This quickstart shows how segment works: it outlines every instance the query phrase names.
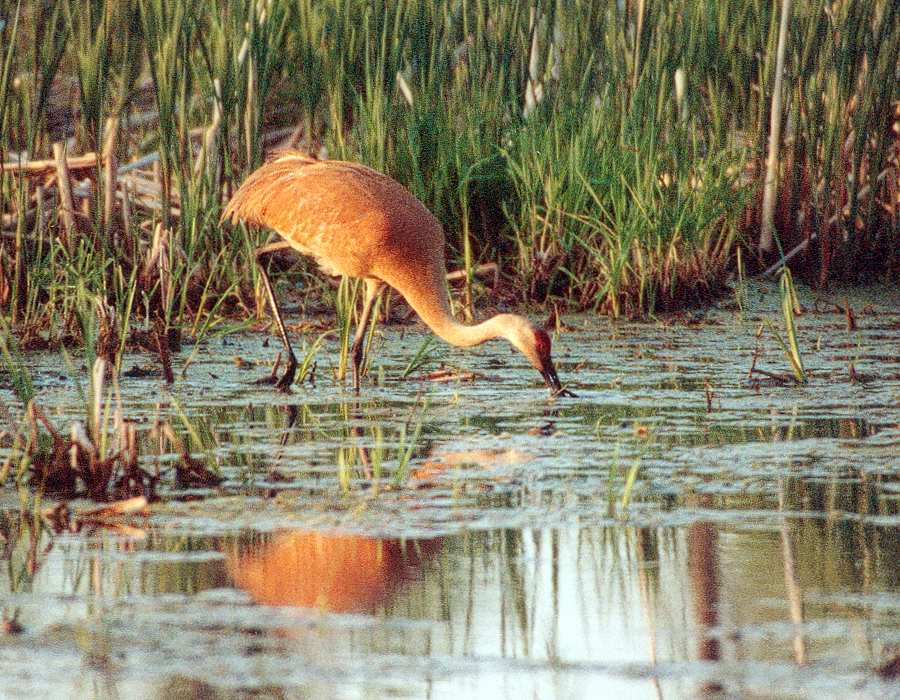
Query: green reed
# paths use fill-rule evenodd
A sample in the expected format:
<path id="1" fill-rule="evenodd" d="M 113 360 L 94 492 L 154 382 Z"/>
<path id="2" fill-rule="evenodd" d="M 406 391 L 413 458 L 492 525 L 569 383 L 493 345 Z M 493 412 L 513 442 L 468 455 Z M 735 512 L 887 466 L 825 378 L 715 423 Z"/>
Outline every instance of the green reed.
<path id="1" fill-rule="evenodd" d="M 359 292 L 359 281 L 342 276 L 335 298 L 335 306 L 339 335 L 339 343 L 338 366 L 335 372 L 335 378 L 341 382 L 345 380 L 350 361 L 349 353 L 353 330 L 353 320 L 356 315 Z"/>
<path id="2" fill-rule="evenodd" d="M 805 383 L 806 375 L 797 337 L 795 318 L 799 305 L 790 270 L 784 268 L 780 282 L 780 294 L 782 315 L 785 323 L 786 343 L 779 340 L 788 358 L 795 378 L 800 383 Z"/>
<path id="3" fill-rule="evenodd" d="M 4 372 L 8 377 L 13 392 L 22 405 L 26 406 L 34 397 L 36 392 L 30 372 L 27 367 L 14 337 L 5 319 L 0 318 L 0 358 Z"/>
<path id="4" fill-rule="evenodd" d="M 0 107 L 0 160 L 5 160 L 8 134 L 7 127 L 9 94 L 13 79 L 12 70 L 15 51 L 19 34 L 19 25 L 21 14 L 21 0 L 17 0 L 14 13 L 0 18 L 0 39 L 6 47 L 0 54 Z M 10 5 L 6 7 L 7 12 L 12 9 Z"/>
<path id="5" fill-rule="evenodd" d="M 415 372 L 420 370 L 433 361 L 439 350 L 437 342 L 433 336 L 427 335 L 423 340 L 410 360 L 404 368 L 400 375 L 400 379 L 407 379 Z"/>
<path id="6" fill-rule="evenodd" d="M 624 514 L 627 510 L 631 502 L 633 490 L 641 467 L 641 458 L 637 457 L 627 471 L 622 491 L 620 502 L 620 511 Z"/>
<path id="7" fill-rule="evenodd" d="M 158 152 L 161 190 L 154 211 L 135 207 L 129 225 L 100 226 L 101 177 L 89 194 L 76 245 L 60 246 L 54 200 L 33 204 L 38 181 L 0 174 L 0 214 L 7 214 L 1 241 L 0 311 L 32 345 L 41 332 L 53 343 L 72 341 L 75 307 L 70 291 L 80 283 L 126 317 L 151 315 L 198 333 L 213 317 L 259 316 L 264 308 L 252 252 L 267 234 L 217 225 L 221 205 L 273 145 L 290 140 L 311 151 L 364 162 L 391 174 L 424 202 L 446 228 L 448 265 L 466 270 L 463 306 L 470 316 L 476 302 L 472 274 L 478 263 L 496 262 L 519 301 L 564 303 L 613 315 L 642 315 L 706 301 L 723 289 L 739 249 L 754 251 L 774 83 L 780 14 L 770 2 L 587 3 L 463 0 L 453 3 L 345 0 L 221 0 L 199 5 L 182 0 L 65 0 L 40 13 L 31 4 L 0 0 L 0 156 L 25 150 L 32 159 L 50 157 L 52 143 L 74 133 L 68 156 L 99 148 L 108 118 L 120 118 L 119 163 Z M 786 43 L 774 232 L 784 252 L 808 237 L 818 241 L 807 257 L 822 282 L 831 276 L 858 278 L 898 268 L 896 193 L 896 68 L 900 47 L 900 8 L 888 0 L 861 3 L 794 0 Z M 311 299 L 329 296 L 327 287 L 306 263 L 296 268 Z M 160 259 L 147 269 L 157 221 L 168 233 Z M 76 89 L 78 110 L 67 116 L 70 90 Z M 745 254 L 749 273 L 757 262 Z"/>

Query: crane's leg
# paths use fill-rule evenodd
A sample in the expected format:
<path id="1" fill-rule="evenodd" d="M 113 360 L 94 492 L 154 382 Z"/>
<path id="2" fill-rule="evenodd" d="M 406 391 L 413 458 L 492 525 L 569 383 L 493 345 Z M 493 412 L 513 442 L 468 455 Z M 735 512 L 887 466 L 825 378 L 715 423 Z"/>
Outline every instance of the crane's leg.
<path id="1" fill-rule="evenodd" d="M 356 333 L 350 349 L 353 366 L 353 384 L 354 392 L 358 394 L 360 387 L 360 372 L 363 356 L 363 345 L 370 317 L 376 301 L 384 286 L 382 281 L 371 278 L 366 278 L 366 295 L 363 310 L 358 323 Z"/>
<path id="2" fill-rule="evenodd" d="M 257 249 L 255 253 L 256 261 L 259 266 L 268 298 L 287 356 L 287 366 L 284 374 L 276 383 L 276 387 L 281 391 L 288 391 L 293 382 L 297 366 L 297 361 L 286 330 L 263 259 L 267 254 L 292 247 L 286 240 L 275 243 L 263 246 Z"/>

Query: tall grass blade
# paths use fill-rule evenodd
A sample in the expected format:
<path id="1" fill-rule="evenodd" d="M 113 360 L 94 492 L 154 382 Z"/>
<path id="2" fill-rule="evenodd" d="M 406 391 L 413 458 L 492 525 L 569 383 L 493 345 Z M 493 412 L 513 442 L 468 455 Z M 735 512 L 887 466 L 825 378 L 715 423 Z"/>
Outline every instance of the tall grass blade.
<path id="1" fill-rule="evenodd" d="M 798 343 L 795 319 L 795 310 L 799 304 L 790 271 L 786 267 L 781 274 L 780 287 L 781 309 L 784 320 L 787 339 L 786 345 L 788 358 L 791 365 L 794 376 L 799 383 L 805 383 L 806 375 Z"/>

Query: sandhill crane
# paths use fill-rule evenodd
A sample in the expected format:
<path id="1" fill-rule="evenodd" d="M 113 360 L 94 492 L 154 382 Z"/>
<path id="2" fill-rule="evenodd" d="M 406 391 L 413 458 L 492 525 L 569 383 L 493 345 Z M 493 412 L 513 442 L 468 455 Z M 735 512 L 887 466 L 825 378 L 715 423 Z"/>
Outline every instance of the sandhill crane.
<path id="1" fill-rule="evenodd" d="M 364 279 L 366 298 L 351 348 L 354 390 L 358 393 L 363 340 L 374 303 L 386 284 L 399 292 L 435 334 L 450 344 L 463 347 L 474 346 L 495 338 L 506 338 L 538 370 L 553 395 L 570 394 L 562 388 L 551 357 L 551 342 L 546 332 L 516 314 L 500 314 L 471 327 L 457 322 L 451 313 L 445 279 L 444 234 L 438 221 L 419 200 L 392 178 L 360 164 L 333 160 L 317 160 L 297 151 L 283 151 L 252 173 L 234 194 L 222 215 L 222 221 L 238 222 L 267 227 L 278 233 L 285 240 L 258 248 L 256 255 L 269 301 L 288 359 L 286 371 L 276 385 L 284 391 L 293 383 L 297 362 L 263 261 L 265 255 L 289 247 L 314 258 L 325 273 Z"/>

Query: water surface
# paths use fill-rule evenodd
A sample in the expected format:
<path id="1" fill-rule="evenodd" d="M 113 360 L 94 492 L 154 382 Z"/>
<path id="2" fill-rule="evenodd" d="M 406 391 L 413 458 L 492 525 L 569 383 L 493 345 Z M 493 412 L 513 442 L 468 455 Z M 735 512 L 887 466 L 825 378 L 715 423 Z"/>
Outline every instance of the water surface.
<path id="1" fill-rule="evenodd" d="M 503 344 L 462 351 L 441 346 L 429 369 L 440 361 L 484 375 L 472 383 L 396 379 L 426 337 L 416 329 L 389 325 L 378 336 L 369 380 L 358 399 L 331 379 L 333 344 L 319 353 L 316 385 L 283 397 L 249 382 L 264 369 L 238 370 L 234 357 L 265 363 L 273 353 L 256 334 L 201 344 L 185 375 L 170 392 L 157 379 L 121 379 L 122 404 L 144 434 L 160 419 L 169 419 L 193 452 L 226 477 L 220 488 L 177 489 L 168 476 L 177 454 L 144 448 L 143 466 L 163 470 L 163 500 L 122 528 L 88 526 L 58 534 L 10 484 L 0 492 L 0 607 L 22 632 L 0 635 L 0 675 L 6 697 L 512 697 L 798 697 L 887 697 L 900 695 L 899 684 L 878 671 L 900 653 L 900 361 L 900 295 L 886 290 L 853 295 L 859 328 L 850 331 L 842 314 L 810 312 L 797 320 L 811 382 L 801 387 L 748 380 L 759 322 L 779 323 L 774 289 L 752 288 L 745 310 L 720 310 L 695 318 L 633 325 L 573 316 L 555 341 L 559 373 L 579 398 L 548 401 L 537 374 Z M 59 427 L 84 418 L 76 383 L 57 355 L 29 357 L 42 404 Z M 786 373 L 786 361 L 774 340 L 764 336 L 757 366 Z M 0 398 L 18 412 L 9 389 L 0 388 Z"/>

